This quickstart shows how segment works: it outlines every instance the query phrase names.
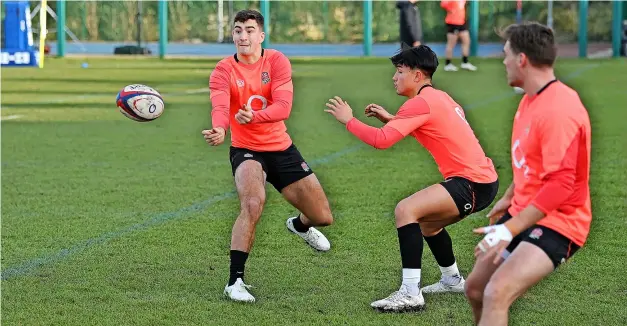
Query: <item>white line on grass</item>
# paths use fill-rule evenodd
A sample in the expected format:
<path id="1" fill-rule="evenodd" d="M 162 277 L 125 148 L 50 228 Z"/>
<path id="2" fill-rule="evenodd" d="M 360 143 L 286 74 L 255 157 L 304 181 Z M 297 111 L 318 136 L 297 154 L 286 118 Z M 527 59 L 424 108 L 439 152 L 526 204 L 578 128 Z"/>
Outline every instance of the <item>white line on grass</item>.
<path id="1" fill-rule="evenodd" d="M 22 115 L 8 115 L 10 116 L 6 116 L 0 117 L 0 121 L 13 120 L 18 119 L 24 116 Z"/>

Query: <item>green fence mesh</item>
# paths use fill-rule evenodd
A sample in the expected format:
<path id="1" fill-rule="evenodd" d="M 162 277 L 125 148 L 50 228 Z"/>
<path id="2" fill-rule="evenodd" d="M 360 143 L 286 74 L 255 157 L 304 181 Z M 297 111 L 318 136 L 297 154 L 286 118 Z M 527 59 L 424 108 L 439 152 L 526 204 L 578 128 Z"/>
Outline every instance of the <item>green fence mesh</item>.
<path id="1" fill-rule="evenodd" d="M 270 1 L 270 22 L 271 40 L 275 43 L 361 43 L 363 38 L 363 3 L 359 1 Z M 68 1 L 66 8 L 66 25 L 81 41 L 118 42 L 136 40 L 138 1 Z M 168 1 L 168 26 L 169 42 L 215 42 L 219 40 L 219 1 L 176 1 Z M 498 41 L 493 28 L 516 22 L 516 1 L 480 1 L 479 41 L 484 42 Z M 397 42 L 399 33 L 398 14 L 394 1 L 374 1 L 373 6 L 373 38 L 375 43 Z M 554 27 L 561 42 L 576 42 L 578 33 L 578 1 L 556 1 L 553 6 Z M 588 27 L 588 41 L 593 42 L 609 41 L 611 37 L 611 20 L 612 6 L 611 1 L 592 1 L 589 6 Z M 425 42 L 441 42 L 445 40 L 444 11 L 440 8 L 439 1 L 422 1 L 418 4 L 421 14 Z M 142 35 L 142 41 L 158 41 L 158 18 L 156 1 L 141 1 Z M 246 8 L 259 9 L 259 1 L 222 1 L 224 25 L 221 34 L 228 38 L 230 31 L 230 13 Z M 548 1 L 523 1 L 523 20 L 534 20 L 547 23 Z M 53 9 L 56 2 L 50 2 Z M 54 21 L 49 22 L 54 26 Z"/>

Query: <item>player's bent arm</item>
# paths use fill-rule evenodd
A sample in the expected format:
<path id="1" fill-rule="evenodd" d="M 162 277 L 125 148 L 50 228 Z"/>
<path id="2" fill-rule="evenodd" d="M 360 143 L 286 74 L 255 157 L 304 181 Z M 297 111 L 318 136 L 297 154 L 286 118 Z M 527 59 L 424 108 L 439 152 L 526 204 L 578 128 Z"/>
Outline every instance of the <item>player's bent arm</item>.
<path id="1" fill-rule="evenodd" d="M 557 118 L 552 115 L 545 115 L 538 119 L 536 131 L 539 135 L 537 142 L 541 144 L 542 172 L 539 176 L 543 182 L 543 186 L 532 203 L 537 207 L 547 213 L 558 208 L 573 194 L 578 162 L 580 158 L 580 149 L 586 142 L 586 131 L 575 118 L 567 115 Z"/>
<path id="2" fill-rule="evenodd" d="M 281 121 L 288 119 L 291 112 L 292 105 L 293 101 L 293 92 L 284 90 L 280 90 L 278 91 L 273 91 L 272 93 L 273 103 L 264 110 L 254 111 L 252 123 L 269 123 Z"/>
<path id="3" fill-rule="evenodd" d="M 382 128 L 378 128 L 370 126 L 362 122 L 355 118 L 352 118 L 346 125 L 347 130 L 353 134 L 365 143 L 377 149 L 385 149 L 390 147 L 405 137 L 397 130 L 387 125 Z"/>
<path id="4" fill-rule="evenodd" d="M 209 84 L 211 105 L 212 105 L 211 115 L 213 128 L 222 128 L 226 131 L 229 126 L 229 116 L 230 94 L 229 72 L 221 65 L 218 64 L 210 76 Z"/>
<path id="5" fill-rule="evenodd" d="M 416 97 L 405 102 L 398 111 L 395 117 L 387 122 L 383 128 L 377 128 L 369 126 L 354 118 L 348 121 L 346 128 L 357 137 L 369 145 L 379 149 L 385 149 L 390 147 L 417 129 L 428 121 L 430 117 L 430 108 L 426 100 L 420 97 Z"/>
<path id="6" fill-rule="evenodd" d="M 547 215 L 532 204 L 530 204 L 517 215 L 518 216 L 513 217 L 504 224 L 510 232 L 514 237 L 519 234 L 523 231 L 535 224 Z"/>
<path id="7" fill-rule="evenodd" d="M 271 76 L 271 88 L 272 104 L 268 106 L 265 110 L 255 111 L 251 123 L 268 123 L 282 121 L 288 119 L 293 105 L 293 94 L 292 71 L 291 64 L 289 60 L 286 56 L 279 52 L 272 56 L 270 78 Z"/>
<path id="8" fill-rule="evenodd" d="M 369 126 L 355 118 L 351 119 L 346 125 L 347 130 L 352 133 L 368 145 L 378 149 L 385 149 L 390 147 L 421 126 L 428 120 L 429 116 L 426 114 L 418 116 L 402 118 L 397 116 L 396 118 L 387 123 L 384 127 L 380 128 Z"/>

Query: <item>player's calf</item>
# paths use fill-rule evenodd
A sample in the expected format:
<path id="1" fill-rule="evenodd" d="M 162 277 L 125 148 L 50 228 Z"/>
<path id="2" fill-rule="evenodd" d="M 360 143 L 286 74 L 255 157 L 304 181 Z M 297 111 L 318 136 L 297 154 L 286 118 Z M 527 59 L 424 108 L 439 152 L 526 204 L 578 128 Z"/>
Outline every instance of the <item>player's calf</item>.
<path id="1" fill-rule="evenodd" d="M 297 209 L 302 213 L 297 216 L 289 218 L 286 222 L 287 229 L 300 237 L 308 244 L 315 249 L 321 251 L 326 251 L 330 250 L 330 243 L 326 237 L 318 230 L 313 226 L 327 226 L 333 224 L 333 218 L 329 204 L 325 193 L 315 174 L 311 173 L 308 166 L 306 176 L 280 190 L 284 197 Z"/>
<path id="2" fill-rule="evenodd" d="M 438 282 L 422 288 L 422 293 L 463 293 L 465 281 L 458 269 L 453 251 L 452 241 L 446 229 L 440 229 L 438 233 L 430 232 L 428 228 L 423 228 L 422 231 L 425 239 L 438 264 L 442 274 L 441 278 Z"/>
<path id="3" fill-rule="evenodd" d="M 500 263 L 496 264 L 494 262 L 494 255 L 488 255 L 483 253 L 478 256 L 475 264 L 465 283 L 465 294 L 472 308 L 475 324 L 477 324 L 481 318 L 483 306 L 484 294 L 487 285 L 495 271 L 500 265 Z"/>
<path id="4" fill-rule="evenodd" d="M 329 203 L 325 193 L 320 183 L 315 174 L 311 173 L 299 180 L 287 186 L 281 190 L 282 195 L 296 208 L 302 213 L 300 219 L 305 226 L 330 226 L 333 222 L 333 218 Z"/>
<path id="5" fill-rule="evenodd" d="M 316 214 L 310 217 L 301 213 L 300 215 L 300 219 L 304 225 L 309 226 L 316 226 L 323 227 L 330 226 L 333 222 L 333 216 L 329 206 L 327 201 L 327 203 L 321 203 L 320 208 L 315 212 Z"/>
<path id="6" fill-rule="evenodd" d="M 420 288 L 422 251 L 423 251 L 423 226 L 429 229 L 440 230 L 445 226 L 456 221 L 457 211 L 455 204 L 446 190 L 440 185 L 434 185 L 418 192 L 404 199 L 398 203 L 395 209 L 395 217 L 399 241 L 403 271 L 403 279 L 402 286 L 410 296 L 423 296 Z M 448 239 L 449 245 L 441 249 L 440 261 L 453 261 L 444 265 L 449 267 L 454 266 L 454 275 L 459 274 L 455 266 L 450 239 Z M 441 237 L 448 237 L 447 233 L 442 233 Z"/>
<path id="7" fill-rule="evenodd" d="M 330 243 L 326 237 L 322 233 L 312 226 L 305 224 L 302 220 L 304 215 L 300 214 L 298 216 L 287 219 L 286 225 L 289 230 L 300 237 L 308 244 L 315 249 L 321 251 L 326 251 L 330 250 Z"/>

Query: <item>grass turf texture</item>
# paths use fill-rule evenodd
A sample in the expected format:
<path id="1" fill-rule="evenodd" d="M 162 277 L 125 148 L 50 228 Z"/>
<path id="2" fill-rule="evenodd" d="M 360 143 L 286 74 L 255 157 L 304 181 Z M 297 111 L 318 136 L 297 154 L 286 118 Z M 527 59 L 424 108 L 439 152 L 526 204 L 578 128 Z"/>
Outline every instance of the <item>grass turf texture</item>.
<path id="1" fill-rule="evenodd" d="M 228 160 L 228 143 L 216 148 L 207 146 L 199 132 L 210 125 L 207 80 L 216 60 L 136 60 L 90 59 L 86 70 L 78 59 L 48 59 L 45 69 L 2 69 L 2 118 L 2 140 L 2 323 L 31 325 L 140 324 L 160 325 L 177 324 L 355 324 L 469 325 L 473 317 L 463 295 L 427 295 L 427 310 L 417 314 L 379 314 L 368 305 L 397 289 L 400 281 L 400 259 L 392 212 L 397 202 L 421 188 L 442 180 L 430 155 L 409 138 L 383 152 L 364 146 L 323 110 L 327 99 L 337 94 L 350 102 L 356 116 L 374 126 L 382 125 L 363 116 L 363 108 L 373 101 L 395 112 L 404 99 L 395 95 L 392 83 L 393 66 L 386 59 L 293 60 L 295 101 L 287 127 L 295 142 L 320 179 L 331 202 L 336 223 L 323 230 L 333 245 L 330 253 L 316 253 L 285 228 L 285 219 L 297 213 L 268 185 L 268 199 L 248 264 L 246 277 L 258 302 L 249 306 L 226 301 L 221 294 L 228 277 L 230 232 L 239 207 Z M 511 325 L 614 325 L 627 323 L 624 305 L 627 295 L 623 272 L 627 258 L 621 238 L 625 232 L 627 161 L 625 117 L 627 62 L 559 60 L 556 74 L 580 92 L 592 119 L 593 151 L 591 185 L 594 219 L 588 244 L 555 273 L 519 300 L 511 309 Z M 488 155 L 494 160 L 501 178 L 500 195 L 511 181 L 509 146 L 512 120 L 519 98 L 505 83 L 504 68 L 499 60 L 477 60 L 478 72 L 435 73 L 435 85 L 453 95 L 461 105 Z M 115 95 L 124 85 L 140 82 L 156 88 L 165 96 L 166 108 L 162 117 L 150 123 L 137 123 L 122 116 L 115 107 Z M 471 233 L 472 228 L 487 224 L 484 210 L 449 228 L 458 265 L 465 276 L 473 265 L 473 248 L 481 238 Z M 438 281 L 441 272 L 425 244 L 422 285 Z"/>

